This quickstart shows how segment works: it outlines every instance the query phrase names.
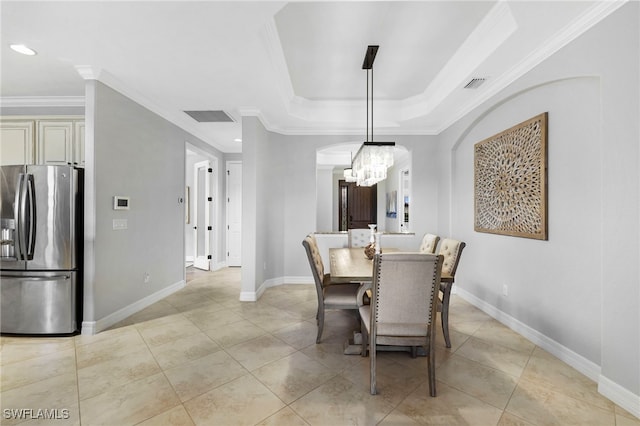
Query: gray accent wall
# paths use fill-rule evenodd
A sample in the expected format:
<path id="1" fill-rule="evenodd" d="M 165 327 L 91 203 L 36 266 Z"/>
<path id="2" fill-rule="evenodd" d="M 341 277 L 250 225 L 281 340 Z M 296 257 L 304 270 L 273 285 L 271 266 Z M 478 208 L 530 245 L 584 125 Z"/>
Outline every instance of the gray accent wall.
<path id="1" fill-rule="evenodd" d="M 86 115 L 87 128 L 86 205 L 87 228 L 85 233 L 86 257 L 84 319 L 87 323 L 103 321 L 125 310 L 143 306 L 145 301 L 166 290 L 184 284 L 184 204 L 179 201 L 185 194 L 185 142 L 198 147 L 222 159 L 221 154 L 207 144 L 102 83 L 92 80 L 87 82 Z M 113 199 L 115 195 L 130 197 L 130 210 L 113 210 Z M 127 219 L 128 230 L 112 230 L 113 219 Z M 143 281 L 146 273 L 150 275 L 149 283 Z M 219 181 L 225 180 L 219 171 Z"/>
<path id="2" fill-rule="evenodd" d="M 634 407 L 640 413 L 640 252 L 639 201 L 640 197 L 639 118 L 639 3 L 633 2 L 626 5 L 440 135 L 439 148 L 440 180 L 438 232 L 452 235 L 467 242 L 455 285 L 472 298 L 531 335 L 541 335 L 541 342 L 557 348 L 554 354 L 574 365 L 598 382 L 601 392 L 619 402 L 626 398 L 627 408 Z M 473 145 L 478 142 L 545 111 L 549 112 L 548 143 L 548 242 L 474 232 Z M 503 285 L 508 285 L 508 296 L 502 296 Z"/>

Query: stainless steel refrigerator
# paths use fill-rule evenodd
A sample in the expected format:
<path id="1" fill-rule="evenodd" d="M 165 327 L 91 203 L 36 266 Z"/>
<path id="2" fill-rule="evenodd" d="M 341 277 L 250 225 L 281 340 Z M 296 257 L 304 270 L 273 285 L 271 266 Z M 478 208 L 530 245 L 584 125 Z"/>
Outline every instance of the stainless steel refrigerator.
<path id="1" fill-rule="evenodd" d="M 0 185 L 1 193 L 0 214 L 2 243 L 0 264 L 1 268 L 0 287 L 1 309 L 0 329 L 1 333 L 45 335 L 75 333 L 80 320 L 82 223 L 82 171 L 69 166 L 26 165 L 26 166 L 0 166 Z"/>

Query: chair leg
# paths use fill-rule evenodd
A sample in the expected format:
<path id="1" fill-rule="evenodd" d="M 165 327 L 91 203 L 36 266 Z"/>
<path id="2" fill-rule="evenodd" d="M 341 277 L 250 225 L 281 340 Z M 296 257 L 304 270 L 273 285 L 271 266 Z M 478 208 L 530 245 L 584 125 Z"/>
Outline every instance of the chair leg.
<path id="1" fill-rule="evenodd" d="M 368 356 L 367 355 L 367 351 L 369 348 L 369 335 L 367 334 L 367 330 L 363 328 L 362 333 L 360 333 L 362 336 L 362 352 L 359 353 L 364 357 Z"/>
<path id="2" fill-rule="evenodd" d="M 362 347 L 361 354 L 362 358 L 367 356 L 368 344 L 368 334 L 366 328 L 366 327 L 362 321 L 361 319 L 361 327 Z"/>
<path id="3" fill-rule="evenodd" d="M 324 323 L 324 308 L 319 308 L 317 314 L 317 327 L 318 329 L 316 342 L 317 344 L 321 342 L 321 339 L 323 331 Z"/>
<path id="4" fill-rule="evenodd" d="M 428 353 L 428 370 L 429 386 L 430 396 L 435 398 L 436 394 L 436 390 L 435 367 L 435 358 L 434 354 L 433 345 L 430 346 Z"/>
<path id="5" fill-rule="evenodd" d="M 371 395 L 377 395 L 376 382 L 376 357 L 377 353 L 376 348 L 375 338 L 370 338 L 370 348 L 371 346 L 370 353 L 370 391 Z"/>
<path id="6" fill-rule="evenodd" d="M 451 345 L 449 333 L 448 322 L 449 306 L 451 290 L 451 284 L 448 284 L 444 287 L 443 292 L 442 307 L 441 316 L 442 328 L 446 346 L 447 348 L 451 348 Z"/>

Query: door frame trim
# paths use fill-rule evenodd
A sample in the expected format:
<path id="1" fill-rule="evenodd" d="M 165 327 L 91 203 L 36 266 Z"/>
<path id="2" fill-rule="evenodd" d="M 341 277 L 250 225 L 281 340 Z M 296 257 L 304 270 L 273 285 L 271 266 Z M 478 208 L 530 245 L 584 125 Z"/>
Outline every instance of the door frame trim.
<path id="1" fill-rule="evenodd" d="M 193 167 L 194 179 L 194 187 L 193 196 L 194 204 L 193 221 L 195 226 L 194 245 L 194 267 L 209 271 L 211 268 L 211 236 L 210 232 L 207 228 L 211 227 L 211 215 L 210 202 L 206 200 L 200 200 L 199 197 L 200 190 L 198 185 L 199 177 L 199 170 L 205 167 L 205 183 L 204 194 L 205 198 L 213 197 L 211 193 L 211 176 L 208 170 L 213 168 L 211 166 L 211 161 L 208 159 L 194 163 Z M 204 259 L 198 255 L 198 247 L 199 243 L 198 236 L 199 227 L 204 227 Z M 204 224 L 199 223 L 198 211 L 200 202 L 204 202 Z"/>
<path id="2" fill-rule="evenodd" d="M 225 231 L 225 254 L 225 261 L 228 267 L 229 265 L 229 237 L 230 233 L 229 224 L 230 220 L 229 211 L 229 204 L 228 199 L 225 203 L 225 221 L 227 225 L 227 229 Z M 227 172 L 230 164 L 238 164 L 242 166 L 243 161 L 239 160 L 229 160 L 225 162 L 225 190 L 226 198 L 230 197 L 229 196 L 229 181 Z M 241 197 L 242 195 L 242 189 L 241 191 Z M 242 256 L 241 258 L 241 264 L 242 262 Z"/>

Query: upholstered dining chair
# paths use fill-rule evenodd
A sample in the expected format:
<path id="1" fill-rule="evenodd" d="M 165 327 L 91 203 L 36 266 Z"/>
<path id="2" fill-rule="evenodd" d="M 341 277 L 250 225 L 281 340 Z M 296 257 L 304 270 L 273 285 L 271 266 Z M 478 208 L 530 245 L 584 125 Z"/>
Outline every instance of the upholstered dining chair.
<path id="1" fill-rule="evenodd" d="M 370 243 L 371 231 L 370 229 L 348 229 L 348 247 L 353 248 L 362 247 L 366 247 Z"/>
<path id="2" fill-rule="evenodd" d="M 446 347 L 451 349 L 451 345 L 448 326 L 449 306 L 450 301 L 451 289 L 455 280 L 455 276 L 462 252 L 466 244 L 457 240 L 446 238 L 440 243 L 439 254 L 444 257 L 440 285 L 440 291 L 442 292 L 441 309 L 441 321 Z"/>
<path id="3" fill-rule="evenodd" d="M 440 237 L 436 235 L 427 233 L 423 237 L 419 250 L 420 253 L 435 254 L 437 245 L 440 239 Z"/>
<path id="4" fill-rule="evenodd" d="M 367 356 L 367 344 L 370 356 L 370 391 L 373 396 L 377 393 L 376 382 L 376 354 L 378 345 L 410 346 L 414 358 L 418 347 L 424 347 L 428 358 L 428 372 L 430 396 L 436 396 L 435 368 L 435 318 L 437 314 L 438 288 L 443 260 L 442 255 L 415 253 L 390 253 L 376 255 L 374 259 L 374 268 L 373 283 L 362 286 L 359 292 L 358 300 L 362 300 L 361 296 L 367 287 L 371 288 L 372 297 L 369 305 L 359 302 L 362 330 L 362 356 Z"/>
<path id="5" fill-rule="evenodd" d="M 319 252 L 317 242 L 314 236 L 310 234 L 301 242 L 305 248 L 314 279 L 317 294 L 318 304 L 316 319 L 318 329 L 317 334 L 316 343 L 320 343 L 323 331 L 325 311 L 327 309 L 343 309 L 356 311 L 358 308 L 356 297 L 360 284 L 332 284 L 330 274 L 325 274 L 323 262 Z"/>

